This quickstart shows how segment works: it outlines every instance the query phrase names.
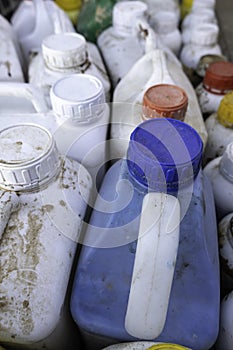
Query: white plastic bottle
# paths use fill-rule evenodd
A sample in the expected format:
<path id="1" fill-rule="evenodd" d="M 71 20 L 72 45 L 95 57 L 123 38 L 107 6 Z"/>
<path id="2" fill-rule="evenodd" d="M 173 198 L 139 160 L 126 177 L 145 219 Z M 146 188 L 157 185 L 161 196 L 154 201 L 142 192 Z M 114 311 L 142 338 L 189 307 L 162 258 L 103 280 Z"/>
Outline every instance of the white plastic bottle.
<path id="1" fill-rule="evenodd" d="M 51 87 L 55 81 L 69 74 L 80 73 L 85 73 L 95 76 L 100 79 L 103 84 L 105 92 L 106 100 L 110 101 L 110 82 L 104 65 L 98 49 L 94 44 L 86 42 L 85 37 L 77 33 L 64 33 L 54 34 L 47 37 L 42 41 L 42 52 L 32 58 L 29 65 L 28 76 L 29 82 L 38 87 L 41 88 L 45 95 L 48 105 L 51 106 L 50 97 L 49 95 Z"/>
<path id="2" fill-rule="evenodd" d="M 219 29 L 216 24 L 208 23 L 203 23 L 197 27 L 194 27 L 191 32 L 190 39 L 188 43 L 184 45 L 180 53 L 180 59 L 183 65 L 187 68 L 196 69 L 198 63 L 200 58 L 204 55 L 209 54 L 214 54 L 221 55 L 221 49 L 218 43 L 218 39 Z"/>
<path id="3" fill-rule="evenodd" d="M 170 84 L 180 86 L 186 93 L 188 97 L 188 107 L 184 121 L 192 126 L 200 135 L 204 144 L 206 144 L 207 138 L 207 134 L 203 119 L 196 95 L 195 91 L 187 77 L 183 71 L 181 66 L 174 57 L 165 52 L 161 49 L 157 49 L 146 54 L 138 61 L 121 81 L 114 91 L 111 124 L 111 142 L 110 146 L 112 159 L 125 157 L 131 132 L 139 124 L 143 121 L 142 116 L 143 95 L 149 87 L 159 84 Z"/>
<path id="4" fill-rule="evenodd" d="M 135 342 L 131 341 L 133 342 L 127 342 L 115 345 L 113 345 L 103 349 L 104 350 L 191 350 L 190 348 L 184 347 L 180 345 L 169 343 L 162 343 L 141 341 Z"/>
<path id="5" fill-rule="evenodd" d="M 232 350 L 233 346 L 233 330 L 232 326 L 233 320 L 233 291 L 230 292 L 230 293 L 225 296 L 221 303 L 220 323 L 220 327 L 218 339 L 216 343 L 215 348 L 217 350 Z"/>
<path id="6" fill-rule="evenodd" d="M 207 69 L 203 80 L 196 88 L 196 92 L 201 109 L 204 115 L 209 115 L 217 111 L 220 103 L 222 99 L 225 94 L 233 89 L 233 62 L 228 62 L 220 61 L 211 63 Z"/>
<path id="7" fill-rule="evenodd" d="M 0 81 L 17 82 L 24 82 L 24 78 L 23 69 L 21 65 L 24 62 L 19 60 L 22 58 L 19 46 L 17 46 L 17 41 L 15 37 L 11 26 L 9 22 L 0 14 L 0 29 L 1 27 L 0 34 Z"/>
<path id="8" fill-rule="evenodd" d="M 204 164 L 208 163 L 209 161 L 222 155 L 225 150 L 227 145 L 233 141 L 233 92 L 231 91 L 224 96 L 221 101 L 217 111 L 209 116 L 205 121 L 206 129 L 207 129 L 208 137 L 207 144 L 204 152 L 203 161 Z"/>
<path id="9" fill-rule="evenodd" d="M 148 8 L 148 16 L 149 22 L 153 28 L 154 20 L 154 16 L 155 16 L 161 12 L 167 12 L 172 13 L 176 21 L 177 26 L 178 25 L 180 20 L 180 11 L 179 4 L 177 0 L 163 0 L 162 2 L 159 0 L 143 0 L 143 2 L 147 4 Z"/>
<path id="10" fill-rule="evenodd" d="M 53 86 L 51 90 L 51 99 L 53 111 L 56 117 L 58 127 L 54 134 L 58 148 L 62 153 L 80 162 L 87 168 L 98 188 L 103 178 L 105 171 L 105 167 L 107 159 L 107 143 L 106 141 L 109 124 L 110 112 L 109 107 L 105 102 L 105 98 L 102 84 L 100 80 L 88 74 L 75 74 L 59 79 Z"/>
<path id="11" fill-rule="evenodd" d="M 226 215 L 233 212 L 233 141 L 226 148 L 222 156 L 214 159 L 210 162 L 204 167 L 204 172 L 209 178 L 211 182 L 213 190 L 215 201 L 217 216 L 218 220 L 222 219 Z"/>
<path id="12" fill-rule="evenodd" d="M 68 16 L 54 1 L 48 0 L 35 0 L 31 1 L 27 0 L 23 0 L 17 8 L 11 19 L 12 26 L 21 46 L 27 64 L 29 61 L 29 56 L 32 52 L 34 53 L 39 51 L 41 46 L 42 40 L 47 36 L 53 33 L 66 32 L 75 32 L 73 25 Z"/>
<path id="13" fill-rule="evenodd" d="M 59 154 L 52 136 L 46 129 L 34 124 L 19 124 L 0 131 L 0 148 L 1 152 L 0 175 L 1 216 L 7 218 L 1 228 L 1 240 L 0 244 L 1 258 L 0 272 L 1 300 L 0 342 L 12 347 L 22 347 L 26 349 L 52 349 L 79 348 L 80 344 L 79 335 L 69 314 L 67 299 L 69 292 L 68 286 L 72 265 L 83 223 L 92 184 L 90 175 L 82 165 Z"/>

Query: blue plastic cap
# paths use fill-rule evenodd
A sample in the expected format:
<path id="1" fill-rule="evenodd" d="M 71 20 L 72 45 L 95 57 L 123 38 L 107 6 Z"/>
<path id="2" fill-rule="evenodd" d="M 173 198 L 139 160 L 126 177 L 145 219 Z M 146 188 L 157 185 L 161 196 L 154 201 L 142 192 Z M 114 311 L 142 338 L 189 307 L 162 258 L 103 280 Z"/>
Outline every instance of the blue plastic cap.
<path id="1" fill-rule="evenodd" d="M 175 192 L 180 188 L 188 185 L 192 183 L 197 175 L 200 169 L 202 157 L 203 145 L 202 141 L 198 133 L 189 125 L 181 121 L 169 118 L 159 118 L 146 121 L 140 124 L 132 133 L 130 139 L 127 156 L 127 162 L 129 171 L 134 178 L 142 184 L 154 190 L 169 192 Z"/>

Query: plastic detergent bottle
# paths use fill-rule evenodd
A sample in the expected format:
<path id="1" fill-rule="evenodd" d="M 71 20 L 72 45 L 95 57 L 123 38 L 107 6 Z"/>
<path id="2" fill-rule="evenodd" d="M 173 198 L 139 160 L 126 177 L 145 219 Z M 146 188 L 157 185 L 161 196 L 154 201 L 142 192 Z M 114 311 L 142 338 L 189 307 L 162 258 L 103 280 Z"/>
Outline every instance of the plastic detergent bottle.
<path id="1" fill-rule="evenodd" d="M 73 32 L 75 31 L 72 23 L 67 15 L 54 1 L 48 0 L 35 0 L 31 1 L 27 0 L 23 0 L 17 8 L 11 19 L 13 29 L 18 39 L 26 61 L 28 65 L 29 59 L 29 55 L 39 51 L 41 46 L 42 40 L 47 36 L 53 33 L 66 32 Z"/>
<path id="2" fill-rule="evenodd" d="M 130 341 L 145 340 L 176 343 L 197 350 L 210 348 L 215 341 L 218 333 L 219 315 L 219 273 L 217 231 L 213 197 L 210 184 L 200 169 L 202 142 L 196 131 L 184 122 L 173 119 L 158 118 L 144 121 L 132 133 L 128 149 L 127 158 L 114 163 L 105 176 L 84 236 L 83 244 L 75 275 L 71 299 L 71 312 L 88 345 L 92 344 L 91 348 L 96 349 L 122 341 Z"/>
<path id="3" fill-rule="evenodd" d="M 50 96 L 49 96 L 51 87 L 55 81 L 69 74 L 80 73 L 86 73 L 95 76 L 101 80 L 103 84 L 107 101 L 110 101 L 110 82 L 104 65 L 98 49 L 94 44 L 86 42 L 84 36 L 74 33 L 68 32 L 70 33 L 65 33 L 53 34 L 43 39 L 42 46 L 42 52 L 32 58 L 29 67 L 28 76 L 29 82 L 43 90 L 49 106 L 51 107 Z"/>
<path id="4" fill-rule="evenodd" d="M 196 88 L 196 92 L 201 109 L 204 115 L 207 116 L 217 111 L 221 100 L 225 94 L 233 89 L 233 62 L 219 62 L 214 62 L 210 64 L 206 71 L 203 81 Z"/>
<path id="5" fill-rule="evenodd" d="M 215 347 L 216 350 L 231 350 L 233 346 L 233 331 L 232 327 L 233 317 L 233 291 L 224 297 L 224 298 L 221 303 L 220 325 L 220 327 L 218 339 L 216 344 Z"/>
<path id="6" fill-rule="evenodd" d="M 82 0 L 55 0 L 56 4 L 64 10 L 67 14 L 74 25 L 76 26 L 79 13 L 82 6 Z"/>
<path id="7" fill-rule="evenodd" d="M 107 160 L 107 143 L 106 141 L 109 124 L 110 112 L 109 107 L 105 102 L 105 98 L 102 84 L 100 80 L 88 74 L 75 74 L 59 79 L 53 86 L 51 90 L 51 99 L 53 111 L 56 117 L 58 127 L 54 133 L 58 148 L 60 152 L 82 163 L 88 170 L 92 176 L 95 184 L 96 180 L 98 188 L 105 172 L 105 164 Z"/>
<path id="8" fill-rule="evenodd" d="M 214 194 L 215 201 L 217 214 L 218 219 L 220 219 L 231 212 L 233 212 L 233 203 L 232 199 L 233 193 L 233 185 L 232 187 L 233 179 L 233 141 L 229 144 L 228 144 L 222 156 L 214 159 L 207 164 L 204 169 L 205 174 L 207 175 L 211 182 Z"/>
<path id="9" fill-rule="evenodd" d="M 72 265 L 84 218 L 92 184 L 90 175 L 84 167 L 79 163 L 60 156 L 51 135 L 46 129 L 34 124 L 20 124 L 0 130 L 0 141 L 1 159 L 0 163 L 1 213 L 0 239 L 1 260 L 0 271 L 1 298 L 0 343 L 13 348 L 22 347 L 26 349 L 62 349 L 80 346 L 79 336 L 67 307 L 68 284 Z"/>
<path id="10" fill-rule="evenodd" d="M 24 76 L 22 68 L 20 58 L 23 56 L 20 56 L 20 49 L 18 45 L 17 47 L 17 42 L 10 24 L 4 17 L 0 15 L 0 81 L 17 82 L 24 82 Z"/>
<path id="11" fill-rule="evenodd" d="M 180 345 L 169 343 L 161 343 L 143 342 L 128 342 L 120 344 L 110 346 L 102 350 L 191 350 L 191 349 L 184 347 Z"/>
<path id="12" fill-rule="evenodd" d="M 114 91 L 111 120 L 111 128 L 110 132 L 111 140 L 110 147 L 111 159 L 122 158 L 126 155 L 130 135 L 134 128 L 143 121 L 142 115 L 143 96 L 147 89 L 154 85 L 163 84 L 170 84 L 179 86 L 185 91 L 188 97 L 188 107 L 184 121 L 189 124 L 197 130 L 205 145 L 207 138 L 207 134 L 202 115 L 194 89 L 187 77 L 183 71 L 181 66 L 177 60 L 167 52 L 161 49 L 157 49 L 150 52 L 145 55 L 139 60 L 135 64 L 125 77 L 122 79 Z M 182 100 L 181 94 L 178 98 Z"/>
<path id="13" fill-rule="evenodd" d="M 204 154 L 203 160 L 204 164 L 205 164 L 213 159 L 218 157 L 222 155 L 225 150 L 227 145 L 233 141 L 233 90 L 225 95 L 222 99 L 218 108 L 218 111 L 212 114 L 206 119 L 205 123 L 208 134 L 208 138 L 207 143 Z"/>
<path id="14" fill-rule="evenodd" d="M 214 54 L 221 55 L 221 49 L 218 43 L 219 28 L 216 24 L 212 23 L 203 23 L 198 26 L 193 28 L 191 32 L 190 39 L 188 43 L 183 45 L 182 49 L 180 53 L 180 59 L 185 69 L 193 69 L 195 70 L 199 61 L 200 57 L 207 54 Z M 192 52 L 192 55 L 189 53 Z"/>

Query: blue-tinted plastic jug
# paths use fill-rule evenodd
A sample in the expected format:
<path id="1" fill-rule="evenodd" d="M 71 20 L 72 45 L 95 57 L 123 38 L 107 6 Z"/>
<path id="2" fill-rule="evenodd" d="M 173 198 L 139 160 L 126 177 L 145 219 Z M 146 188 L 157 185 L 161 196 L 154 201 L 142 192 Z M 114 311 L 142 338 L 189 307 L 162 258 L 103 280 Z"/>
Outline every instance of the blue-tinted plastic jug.
<path id="1" fill-rule="evenodd" d="M 102 184 L 85 236 L 81 253 L 76 272 L 71 299 L 71 312 L 91 349 L 98 349 L 112 343 L 122 341 L 148 340 L 177 343 L 195 350 L 207 350 L 214 344 L 218 333 L 219 313 L 219 268 L 216 221 L 213 196 L 210 184 L 200 168 L 202 153 L 202 142 L 196 131 L 186 123 L 172 119 L 159 118 L 145 121 L 137 127 L 131 135 L 126 159 L 119 160 L 108 171 Z"/>

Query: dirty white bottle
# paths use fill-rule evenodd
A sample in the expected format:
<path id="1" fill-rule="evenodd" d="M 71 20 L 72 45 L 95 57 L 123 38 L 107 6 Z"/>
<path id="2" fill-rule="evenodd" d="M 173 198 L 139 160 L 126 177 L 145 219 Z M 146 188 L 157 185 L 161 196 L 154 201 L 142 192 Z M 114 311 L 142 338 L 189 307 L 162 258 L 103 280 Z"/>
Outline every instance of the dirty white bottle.
<path id="1" fill-rule="evenodd" d="M 16 348 L 21 346 L 25 349 L 62 349 L 80 346 L 78 333 L 70 317 L 67 299 L 69 292 L 68 286 L 72 265 L 84 218 L 92 184 L 90 175 L 84 167 L 78 163 L 60 155 L 51 134 L 44 128 L 31 124 L 20 124 L 0 130 L 0 148 L 1 152 L 0 175 L 1 217 L 6 218 L 0 228 L 1 274 L 1 300 L 0 343 Z"/>
<path id="2" fill-rule="evenodd" d="M 112 159 L 125 157 L 128 145 L 128 141 L 131 133 L 135 127 L 143 121 L 142 107 L 144 94 L 148 88 L 154 85 L 161 84 L 170 84 L 180 86 L 186 93 L 188 97 L 188 107 L 184 121 L 192 126 L 200 135 L 204 144 L 206 144 L 207 138 L 207 134 L 202 115 L 195 92 L 189 80 L 183 71 L 181 66 L 174 57 L 164 52 L 161 48 L 150 52 L 145 55 L 138 61 L 121 81 L 116 88 L 114 92 L 111 121 L 111 136 L 110 151 Z"/>
<path id="3" fill-rule="evenodd" d="M 233 211 L 233 199 L 232 201 L 233 195 L 233 141 L 226 148 L 222 156 L 214 159 L 210 162 L 204 167 L 204 172 L 209 178 L 211 182 L 213 190 L 215 201 L 217 216 L 218 220 L 222 219 L 226 215 Z"/>
<path id="4" fill-rule="evenodd" d="M 213 159 L 218 157 L 222 155 L 225 150 L 227 145 L 233 141 L 233 92 L 231 91 L 224 96 L 221 101 L 217 111 L 209 116 L 205 121 L 205 123 L 208 135 L 207 145 L 206 146 L 203 157 L 203 163 L 205 164 Z"/>
<path id="5" fill-rule="evenodd" d="M 53 34 L 42 40 L 42 52 L 32 58 L 29 65 L 28 76 L 29 82 L 38 87 L 41 88 L 45 95 L 48 104 L 51 108 L 50 96 L 49 96 L 51 87 L 55 81 L 69 74 L 80 73 L 90 74 L 100 79 L 103 84 L 107 101 L 110 101 L 110 84 L 108 76 L 100 54 L 96 45 L 86 42 L 85 37 L 77 33 L 65 33 Z"/>
<path id="6" fill-rule="evenodd" d="M 220 61 L 211 63 L 207 69 L 203 80 L 196 88 L 196 92 L 201 109 L 204 115 L 209 115 L 217 111 L 220 103 L 222 99 L 225 94 L 233 89 L 233 62 L 228 62 Z"/>
<path id="7" fill-rule="evenodd" d="M 180 53 L 180 59 L 183 65 L 188 68 L 196 69 L 198 63 L 200 58 L 204 55 L 209 54 L 214 54 L 221 55 L 221 49 L 218 43 L 219 28 L 216 24 L 210 23 L 203 23 L 196 27 L 191 30 L 189 42 L 184 45 Z M 192 54 L 189 53 L 192 52 Z"/>
<path id="8" fill-rule="evenodd" d="M 232 350 L 233 346 L 233 330 L 232 326 L 233 320 L 233 291 L 232 291 L 224 297 L 221 303 L 220 320 L 220 325 L 219 334 L 215 347 L 216 350 Z"/>
<path id="9" fill-rule="evenodd" d="M 180 345 L 169 343 L 161 343 L 155 342 L 141 341 L 135 342 L 131 341 L 133 342 L 127 342 L 119 344 L 113 345 L 103 349 L 104 350 L 191 350 L 191 349 Z"/>
<path id="10" fill-rule="evenodd" d="M 30 54 L 39 51 L 43 38 L 53 33 L 66 32 L 74 32 L 75 30 L 68 16 L 54 1 L 48 0 L 32 0 L 34 1 L 23 0 L 17 8 L 11 19 L 12 26 L 21 46 L 26 61 L 28 64 Z"/>
<path id="11" fill-rule="evenodd" d="M 179 4 L 177 0 L 163 0 L 162 2 L 159 0 L 143 0 L 143 2 L 147 4 L 148 8 L 148 16 L 149 22 L 153 29 L 154 17 L 155 16 L 161 12 L 168 12 L 173 15 L 176 21 L 176 25 L 178 25 L 180 20 L 180 11 Z"/>
<path id="12" fill-rule="evenodd" d="M 93 178 L 95 184 L 97 180 L 97 189 L 103 178 L 105 171 L 105 164 L 107 160 L 107 145 L 106 141 L 109 124 L 110 112 L 109 107 L 105 102 L 105 97 L 101 81 L 97 78 L 87 74 L 75 74 L 59 79 L 53 86 L 51 90 L 51 100 L 53 111 L 56 117 L 58 127 L 54 134 L 58 148 L 62 153 L 82 163 L 88 170 Z"/>
<path id="13" fill-rule="evenodd" d="M 19 45 L 17 45 L 17 41 L 11 26 L 9 22 L 0 14 L 0 29 L 1 27 L 0 34 L 0 81 L 17 82 L 24 82 L 24 77 L 22 65 L 23 61 L 19 60 L 22 58 L 22 54 L 20 51 Z"/>

